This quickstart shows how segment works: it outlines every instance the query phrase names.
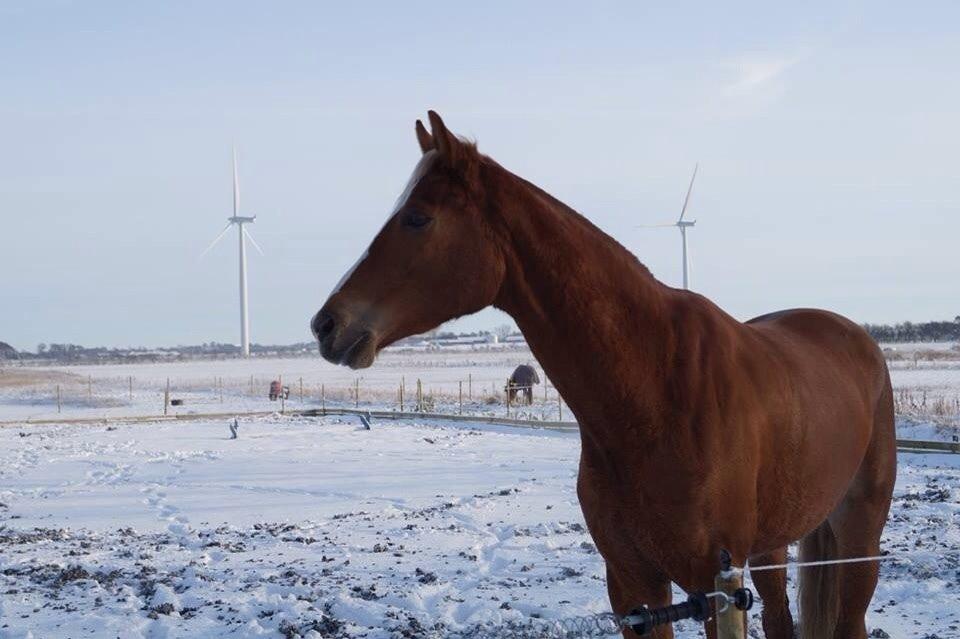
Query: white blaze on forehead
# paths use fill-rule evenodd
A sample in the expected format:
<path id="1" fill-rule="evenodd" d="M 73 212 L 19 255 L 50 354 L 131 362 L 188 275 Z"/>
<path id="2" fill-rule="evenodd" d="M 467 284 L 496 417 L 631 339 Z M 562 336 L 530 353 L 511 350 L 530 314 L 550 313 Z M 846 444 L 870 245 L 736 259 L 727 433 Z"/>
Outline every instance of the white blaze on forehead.
<path id="1" fill-rule="evenodd" d="M 436 150 L 430 150 L 423 155 L 414 169 L 404 189 L 397 200 L 382 229 L 386 226 L 407 202 L 413 191 L 429 170 L 437 156 Z M 330 297 L 336 294 L 350 277 L 369 255 L 369 246 L 353 266 L 345 273 L 331 292 Z M 374 237 L 380 234 L 378 232 Z"/>

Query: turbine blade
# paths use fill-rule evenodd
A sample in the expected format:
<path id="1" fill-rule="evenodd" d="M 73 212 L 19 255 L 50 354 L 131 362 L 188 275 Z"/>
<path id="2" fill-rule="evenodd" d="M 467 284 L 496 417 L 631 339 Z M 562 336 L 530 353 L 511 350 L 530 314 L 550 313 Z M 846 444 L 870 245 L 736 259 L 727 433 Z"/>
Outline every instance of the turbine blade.
<path id="1" fill-rule="evenodd" d="M 213 248 L 228 231 L 233 224 L 229 222 L 220 233 L 216 237 L 210 245 L 201 253 L 199 257 L 201 258 Z"/>
<path id="2" fill-rule="evenodd" d="M 683 220 L 688 205 L 692 190 L 695 178 L 697 174 L 698 168 L 698 163 L 697 163 L 693 172 L 689 186 L 686 195 L 678 222 Z"/>
<path id="3" fill-rule="evenodd" d="M 656 224 L 640 225 L 636 225 L 635 228 L 657 228 L 672 227 L 676 226 L 676 223 L 665 223 L 663 224 Z"/>
<path id="4" fill-rule="evenodd" d="M 239 210 L 240 197 L 238 181 L 237 158 L 236 148 L 234 145 L 233 150 L 233 215 L 237 217 Z"/>
<path id="5" fill-rule="evenodd" d="M 246 228 L 246 227 L 241 225 L 242 231 L 246 237 L 260 254 L 263 257 L 264 253 L 260 247 Z"/>

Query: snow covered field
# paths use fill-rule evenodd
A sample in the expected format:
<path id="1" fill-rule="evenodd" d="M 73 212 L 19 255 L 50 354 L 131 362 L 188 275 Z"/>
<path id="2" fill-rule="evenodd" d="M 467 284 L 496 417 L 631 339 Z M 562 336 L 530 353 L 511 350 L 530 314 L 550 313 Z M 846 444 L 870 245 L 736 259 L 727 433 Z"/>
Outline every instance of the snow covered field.
<path id="1" fill-rule="evenodd" d="M 486 351 L 388 352 L 363 375 L 314 359 L 262 359 L 28 369 L 24 384 L 0 378 L 0 439 L 0 637 L 403 637 L 484 636 L 477 627 L 540 616 L 543 620 L 607 610 L 603 565 L 584 527 L 574 488 L 579 446 L 578 434 L 441 422 L 382 422 L 365 432 L 353 418 L 310 419 L 275 416 L 242 421 L 239 440 L 230 440 L 225 420 L 102 425 L 27 424 L 25 420 L 159 414 L 168 378 L 176 414 L 278 410 L 265 396 L 268 382 L 281 376 L 292 389 L 288 409 L 317 407 L 322 383 L 327 406 L 354 406 L 353 389 L 359 386 L 361 408 L 397 409 L 399 380 L 405 380 L 408 411 L 419 378 L 434 410 L 457 413 L 459 385 L 464 382 L 464 414 L 504 416 L 502 384 L 516 365 L 533 360 L 528 350 Z M 883 579 L 870 614 L 870 624 L 894 637 L 960 638 L 960 456 L 902 454 L 894 512 L 887 530 L 887 550 L 909 553 L 882 566 Z M 892 362 L 894 388 L 930 398 L 960 397 L 960 367 L 954 362 Z M 958 419 L 911 416 L 897 422 L 900 437 L 942 439 L 954 436 Z M 519 417 L 553 420 L 559 417 L 556 390 L 539 386 L 533 407 L 520 409 Z M 678 636 L 701 636 L 690 623 Z M 56 386 L 61 390 L 61 413 L 57 412 Z"/>
<path id="2" fill-rule="evenodd" d="M 444 423 L 375 423 L 369 432 L 349 418 L 308 419 L 275 417 L 241 423 L 239 440 L 230 440 L 225 422 L 154 423 L 106 426 L 28 425 L 0 428 L 0 637 L 408 637 L 479 636 L 472 627 L 538 615 L 547 619 L 607 610 L 603 564 L 584 528 L 574 488 L 579 446 L 577 434 Z M 902 454 L 894 510 L 887 530 L 886 549 L 905 556 L 882 564 L 882 581 L 871 608 L 869 624 L 893 637 L 960 637 L 960 456 Z M 685 639 L 702 635 L 689 623 L 678 634 Z"/>

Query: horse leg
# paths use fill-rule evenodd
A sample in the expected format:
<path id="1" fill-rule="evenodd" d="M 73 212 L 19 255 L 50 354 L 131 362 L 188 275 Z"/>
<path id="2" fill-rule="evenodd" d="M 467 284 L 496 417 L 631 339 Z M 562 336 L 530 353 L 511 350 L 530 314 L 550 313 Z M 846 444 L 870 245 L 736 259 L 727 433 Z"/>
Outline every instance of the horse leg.
<path id="1" fill-rule="evenodd" d="M 617 575 L 608 563 L 607 570 L 607 584 L 610 601 L 613 609 L 617 614 L 625 615 L 642 604 L 652 608 L 670 605 L 672 594 L 670 581 L 662 575 L 652 570 L 647 573 L 632 573 L 623 576 Z M 652 633 L 644 636 L 658 639 L 673 639 L 674 635 L 671 625 L 657 627 Z M 624 639 L 634 639 L 640 636 L 629 629 L 625 629 L 623 633 Z"/>
<path id="2" fill-rule="evenodd" d="M 880 552 L 880 540 L 887 518 L 896 476 L 896 447 L 892 412 L 879 410 L 870 448 L 849 490 L 839 505 L 828 518 L 836 536 L 838 557 L 843 558 L 877 556 Z M 879 565 L 876 561 L 839 565 L 840 602 L 837 626 L 834 635 L 836 639 L 862 639 L 867 637 L 864 618 L 878 581 Z"/>
<path id="3" fill-rule="evenodd" d="M 762 611 L 762 624 L 766 639 L 793 639 L 794 635 L 793 619 L 790 611 L 786 587 L 786 569 L 763 571 L 750 575 L 759 596 L 763 602 Z M 751 557 L 750 563 L 758 566 L 785 563 L 788 554 L 785 547 L 765 554 Z"/>

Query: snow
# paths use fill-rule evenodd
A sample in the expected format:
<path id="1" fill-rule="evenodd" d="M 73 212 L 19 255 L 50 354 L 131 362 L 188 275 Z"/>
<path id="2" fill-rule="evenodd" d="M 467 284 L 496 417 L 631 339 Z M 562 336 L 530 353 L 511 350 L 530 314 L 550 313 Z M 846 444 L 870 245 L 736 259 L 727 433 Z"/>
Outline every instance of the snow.
<path id="1" fill-rule="evenodd" d="M 239 439 L 230 441 L 227 420 L 102 425 L 20 425 L 0 430 L 0 637 L 370 637 L 441 637 L 477 626 L 538 616 L 553 618 L 607 611 L 603 563 L 585 529 L 574 489 L 580 441 L 576 433 L 434 422 L 376 421 L 368 432 L 353 418 L 293 418 L 278 416 L 241 421 Z M 960 456 L 901 454 L 896 498 L 884 547 L 904 556 L 881 566 L 881 582 L 867 620 L 893 637 L 960 637 Z M 703 636 L 693 624 L 684 624 L 677 637 Z M 759 629 L 756 609 L 750 626 Z"/>

